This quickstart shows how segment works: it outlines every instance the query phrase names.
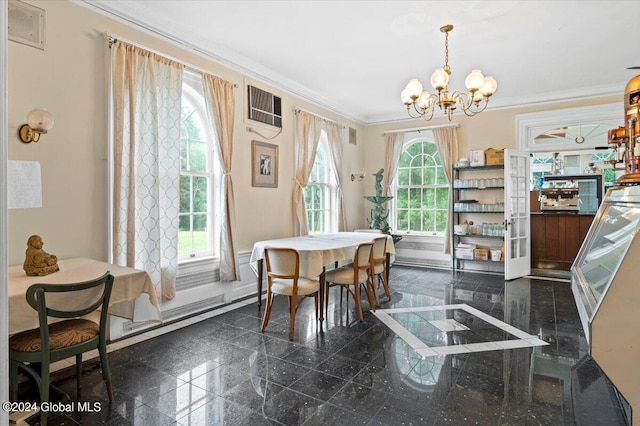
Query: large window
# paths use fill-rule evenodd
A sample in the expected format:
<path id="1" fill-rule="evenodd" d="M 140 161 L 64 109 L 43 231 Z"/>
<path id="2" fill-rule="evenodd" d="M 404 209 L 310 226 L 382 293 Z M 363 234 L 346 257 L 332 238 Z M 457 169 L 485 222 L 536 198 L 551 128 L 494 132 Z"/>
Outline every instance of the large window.
<path id="1" fill-rule="evenodd" d="M 323 129 L 318 146 L 314 163 L 304 194 L 308 230 L 310 234 L 326 232 L 330 232 L 336 230 L 334 215 L 333 216 L 335 192 L 336 185 L 329 155 L 327 136 Z"/>
<path id="2" fill-rule="evenodd" d="M 216 172 L 219 168 L 213 156 L 213 137 L 207 124 L 205 105 L 203 96 L 202 81 L 200 74 L 184 72 L 181 120 L 181 151 L 179 247 L 178 252 L 180 259 L 184 259 L 215 256 L 218 251 L 215 243 L 218 226 L 213 223 L 216 217 L 213 213 L 219 204 L 214 196 L 217 192 Z"/>
<path id="3" fill-rule="evenodd" d="M 558 173 L 566 175 L 572 175 L 589 173 L 589 169 L 597 168 L 599 173 L 603 174 L 603 181 L 605 185 L 613 185 L 617 176 L 613 166 L 607 162 L 615 158 L 615 152 L 608 150 L 585 150 L 583 151 L 565 151 L 557 153 L 561 171 Z M 554 158 L 554 153 L 550 152 L 536 152 L 531 154 L 531 173 L 530 190 L 536 190 L 540 189 L 541 177 L 553 174 L 552 173 Z"/>
<path id="4" fill-rule="evenodd" d="M 393 227 L 399 232 L 411 232 L 437 234 L 445 232 L 448 208 L 449 186 L 435 143 L 428 140 L 421 139 L 412 141 L 406 144 L 400 159 L 398 170 L 394 183 L 394 191 L 395 223 Z"/>

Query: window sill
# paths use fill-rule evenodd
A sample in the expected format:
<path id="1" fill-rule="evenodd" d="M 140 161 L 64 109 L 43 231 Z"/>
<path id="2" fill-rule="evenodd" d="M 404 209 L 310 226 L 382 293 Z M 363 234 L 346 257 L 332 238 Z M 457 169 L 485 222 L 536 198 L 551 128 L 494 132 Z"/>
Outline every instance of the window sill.
<path id="1" fill-rule="evenodd" d="M 212 256 L 210 257 L 204 257 L 189 259 L 180 260 L 178 264 L 178 276 L 183 275 L 187 275 L 201 272 L 219 268 L 219 257 Z"/>

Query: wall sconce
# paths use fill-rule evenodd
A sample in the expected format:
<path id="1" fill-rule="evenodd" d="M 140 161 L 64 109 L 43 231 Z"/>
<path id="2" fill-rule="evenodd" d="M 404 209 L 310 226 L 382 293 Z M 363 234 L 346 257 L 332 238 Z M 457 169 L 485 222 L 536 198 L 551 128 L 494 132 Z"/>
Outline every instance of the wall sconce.
<path id="1" fill-rule="evenodd" d="M 354 174 L 353 172 L 351 175 L 351 181 L 355 181 L 357 178 L 357 181 L 361 181 L 366 176 L 366 172 L 364 170 L 360 170 L 359 172 Z"/>
<path id="2" fill-rule="evenodd" d="M 37 107 L 27 114 L 27 124 L 22 125 L 19 130 L 19 138 L 23 143 L 38 142 L 41 134 L 45 134 L 54 126 L 54 119 L 51 113 L 49 113 L 46 109 Z"/>

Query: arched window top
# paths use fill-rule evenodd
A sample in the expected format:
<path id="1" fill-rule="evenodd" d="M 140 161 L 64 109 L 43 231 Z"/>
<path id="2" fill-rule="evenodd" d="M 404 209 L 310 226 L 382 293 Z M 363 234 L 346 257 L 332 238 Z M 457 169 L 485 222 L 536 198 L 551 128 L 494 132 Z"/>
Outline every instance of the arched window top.
<path id="1" fill-rule="evenodd" d="M 516 115 L 516 124 L 518 132 L 518 150 L 530 152 L 546 152 L 593 149 L 608 145 L 607 134 L 608 130 L 624 124 L 624 111 L 622 102 L 610 104 L 553 110 L 523 114 Z"/>

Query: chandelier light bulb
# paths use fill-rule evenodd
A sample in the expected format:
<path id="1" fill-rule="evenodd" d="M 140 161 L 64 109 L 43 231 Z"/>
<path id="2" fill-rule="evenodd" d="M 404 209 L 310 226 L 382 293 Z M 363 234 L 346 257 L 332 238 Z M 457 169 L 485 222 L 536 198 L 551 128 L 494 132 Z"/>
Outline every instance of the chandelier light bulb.
<path id="1" fill-rule="evenodd" d="M 423 91 L 418 98 L 417 102 L 417 106 L 423 110 L 424 110 L 428 109 L 431 105 L 431 97 L 429 93 L 425 91 Z"/>
<path id="2" fill-rule="evenodd" d="M 484 84 L 480 90 L 483 96 L 489 97 L 490 96 L 494 94 L 497 89 L 497 81 L 491 76 L 487 76 L 484 80 Z"/>
<path id="3" fill-rule="evenodd" d="M 480 70 L 474 70 L 465 78 L 465 86 L 470 92 L 474 92 L 481 89 L 484 84 L 484 77 Z"/>
<path id="4" fill-rule="evenodd" d="M 409 98 L 413 100 L 417 99 L 422 92 L 423 91 L 423 87 L 419 80 L 415 79 L 411 79 L 407 85 L 405 89 L 407 93 L 406 94 Z"/>
<path id="5" fill-rule="evenodd" d="M 439 91 L 447 88 L 449 81 L 449 75 L 443 68 L 439 68 L 434 71 L 431 77 L 431 84 L 435 90 Z"/>
<path id="6" fill-rule="evenodd" d="M 406 87 L 401 93 L 401 98 L 402 102 L 406 105 L 409 105 L 413 103 L 413 101 L 409 95 L 408 89 Z"/>

